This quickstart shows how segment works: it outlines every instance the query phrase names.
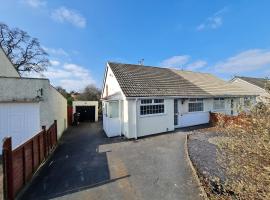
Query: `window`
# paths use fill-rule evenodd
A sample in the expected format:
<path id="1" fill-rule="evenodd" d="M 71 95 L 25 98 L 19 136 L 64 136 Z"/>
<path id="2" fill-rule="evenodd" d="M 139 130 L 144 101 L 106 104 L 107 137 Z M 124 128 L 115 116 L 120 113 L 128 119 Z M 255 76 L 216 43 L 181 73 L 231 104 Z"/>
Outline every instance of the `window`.
<path id="1" fill-rule="evenodd" d="M 110 103 L 109 101 L 108 108 L 108 114 L 110 118 L 118 118 L 119 116 L 119 102 L 117 101 L 111 101 Z"/>
<path id="2" fill-rule="evenodd" d="M 164 99 L 154 99 L 154 103 L 164 103 Z"/>
<path id="3" fill-rule="evenodd" d="M 141 100 L 140 111 L 140 115 L 148 115 L 159 114 L 164 113 L 164 99 L 143 99 Z"/>
<path id="4" fill-rule="evenodd" d="M 142 101 L 141 99 L 141 104 L 151 104 L 152 103 L 152 99 L 143 99 Z"/>
<path id="5" fill-rule="evenodd" d="M 192 98 L 194 99 L 189 99 L 188 107 L 188 111 L 191 112 L 199 112 L 204 110 L 203 99 L 199 98 Z"/>
<path id="6" fill-rule="evenodd" d="M 225 99 L 223 98 L 214 98 L 213 109 L 216 110 L 225 109 Z"/>

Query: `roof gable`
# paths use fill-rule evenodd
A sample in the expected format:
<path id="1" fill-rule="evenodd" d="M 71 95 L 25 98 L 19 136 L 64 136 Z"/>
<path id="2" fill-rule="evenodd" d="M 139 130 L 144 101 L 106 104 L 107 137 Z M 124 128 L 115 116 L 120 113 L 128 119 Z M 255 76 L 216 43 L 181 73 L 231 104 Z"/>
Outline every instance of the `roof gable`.
<path id="1" fill-rule="evenodd" d="M 6 55 L 3 49 L 0 46 L 0 76 L 7 77 L 20 77 L 19 73 L 17 71 L 11 62 Z"/>
<path id="2" fill-rule="evenodd" d="M 268 82 L 269 85 L 270 81 L 264 78 L 260 78 L 248 77 L 243 77 L 237 76 L 236 78 L 242 79 L 243 80 L 249 83 L 259 87 L 263 89 L 265 89 L 265 87 Z"/>

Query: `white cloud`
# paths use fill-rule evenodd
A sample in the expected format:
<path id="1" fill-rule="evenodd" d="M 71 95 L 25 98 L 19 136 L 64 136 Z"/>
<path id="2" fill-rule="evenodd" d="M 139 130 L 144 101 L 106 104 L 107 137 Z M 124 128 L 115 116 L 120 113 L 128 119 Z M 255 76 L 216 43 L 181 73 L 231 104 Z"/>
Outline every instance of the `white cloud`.
<path id="1" fill-rule="evenodd" d="M 50 60 L 50 64 L 53 66 L 59 66 L 60 64 L 60 62 L 56 60 Z"/>
<path id="2" fill-rule="evenodd" d="M 46 72 L 43 74 L 47 77 L 50 78 L 55 85 L 57 84 L 61 86 L 69 91 L 73 90 L 78 91 L 82 90 L 84 87 L 95 82 L 92 77 L 90 71 L 86 68 L 82 66 L 72 63 L 66 63 L 62 65 L 64 66 L 50 69 Z"/>
<path id="3" fill-rule="evenodd" d="M 265 68 L 270 65 L 270 50 L 258 49 L 251 49 L 242 52 L 234 56 L 228 58 L 223 61 L 218 62 L 214 67 L 217 72 L 222 73 L 233 74 L 242 72 L 246 72 L 253 71 Z"/>
<path id="4" fill-rule="evenodd" d="M 207 62 L 203 60 L 198 60 L 192 61 L 191 56 L 187 55 L 176 55 L 178 56 L 173 56 L 167 59 L 163 60 L 160 64 L 160 66 L 165 67 L 180 69 L 191 70 L 191 71 L 195 71 L 204 67 L 207 65 Z"/>
<path id="5" fill-rule="evenodd" d="M 207 62 L 203 60 L 199 60 L 194 62 L 193 62 L 187 65 L 185 69 L 187 70 L 191 70 L 192 71 L 197 70 L 201 68 L 206 66 L 207 64 Z"/>
<path id="6" fill-rule="evenodd" d="M 207 29 L 215 29 L 219 28 L 223 24 L 223 20 L 222 15 L 226 12 L 227 12 L 228 9 L 225 6 L 224 8 L 218 11 L 211 16 L 207 18 L 204 22 L 198 25 L 196 29 L 199 31 L 201 31 Z"/>
<path id="7" fill-rule="evenodd" d="M 86 19 L 77 11 L 69 9 L 65 7 L 61 7 L 59 8 L 54 10 L 51 15 L 52 19 L 53 19 L 58 22 L 63 23 L 69 23 L 75 26 L 80 28 L 84 28 L 86 25 Z"/>
<path id="8" fill-rule="evenodd" d="M 43 47 L 45 46 L 41 47 L 49 54 L 51 54 L 53 56 L 63 56 L 68 57 L 69 55 L 69 53 L 68 53 L 64 50 L 61 48 L 53 48 Z"/>
<path id="9" fill-rule="evenodd" d="M 177 55 L 179 56 L 174 56 L 169 58 L 162 61 L 160 65 L 164 67 L 177 67 L 175 68 L 179 67 L 178 68 L 182 66 L 188 62 L 190 58 L 190 56 L 186 55 Z"/>
<path id="10" fill-rule="evenodd" d="M 33 72 L 24 74 L 22 75 L 26 77 L 41 78 L 48 78 L 54 86 L 61 86 L 67 90 L 68 91 L 80 91 L 90 84 L 94 84 L 95 83 L 94 79 L 93 79 L 90 71 L 86 68 L 82 66 L 72 63 L 65 63 L 63 64 L 56 60 L 52 61 L 49 62 L 54 63 L 57 65 L 53 65 L 49 67 L 48 67 L 47 71 L 46 71 L 41 74 Z"/>
<path id="11" fill-rule="evenodd" d="M 43 0 L 22 0 L 22 2 L 29 6 L 33 8 L 37 8 L 46 6 L 47 2 Z"/>

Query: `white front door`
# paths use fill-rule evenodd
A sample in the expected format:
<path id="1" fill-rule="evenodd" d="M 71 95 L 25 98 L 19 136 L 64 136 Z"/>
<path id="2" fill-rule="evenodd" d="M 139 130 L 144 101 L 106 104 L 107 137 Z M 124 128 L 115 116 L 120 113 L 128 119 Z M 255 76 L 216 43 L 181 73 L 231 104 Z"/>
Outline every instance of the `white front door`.
<path id="1" fill-rule="evenodd" d="M 40 114 L 39 103 L 0 103 L 0 136 L 1 142 L 4 137 L 11 136 L 12 138 L 12 144 L 13 148 L 18 146 L 35 135 L 41 130 L 40 123 Z M 2 144 L 0 149 L 2 150 Z"/>

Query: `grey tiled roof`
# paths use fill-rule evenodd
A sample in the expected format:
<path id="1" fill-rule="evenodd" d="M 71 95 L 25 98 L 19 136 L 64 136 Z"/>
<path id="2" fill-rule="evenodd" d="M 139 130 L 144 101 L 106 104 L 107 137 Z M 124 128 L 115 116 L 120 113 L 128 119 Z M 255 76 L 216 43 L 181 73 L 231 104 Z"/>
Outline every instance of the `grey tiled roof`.
<path id="1" fill-rule="evenodd" d="M 194 72 L 175 70 L 167 68 L 163 68 L 157 67 L 128 64 L 110 62 L 108 63 L 116 78 L 125 96 L 130 97 L 139 97 L 162 96 L 196 97 L 203 97 L 226 96 L 234 96 L 249 95 L 248 92 L 244 92 L 243 90 L 224 81 L 210 74 Z"/>
<path id="2" fill-rule="evenodd" d="M 250 83 L 264 89 L 267 83 L 267 80 L 269 84 L 270 82 L 270 81 L 264 78 L 260 78 L 246 77 L 242 77 L 238 76 L 235 78 L 238 78 Z"/>

